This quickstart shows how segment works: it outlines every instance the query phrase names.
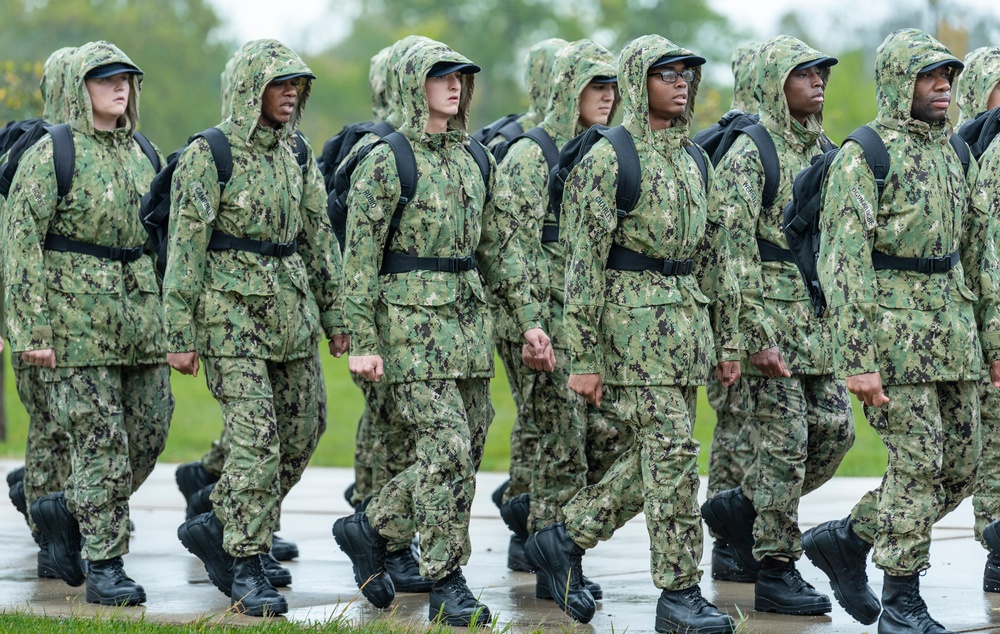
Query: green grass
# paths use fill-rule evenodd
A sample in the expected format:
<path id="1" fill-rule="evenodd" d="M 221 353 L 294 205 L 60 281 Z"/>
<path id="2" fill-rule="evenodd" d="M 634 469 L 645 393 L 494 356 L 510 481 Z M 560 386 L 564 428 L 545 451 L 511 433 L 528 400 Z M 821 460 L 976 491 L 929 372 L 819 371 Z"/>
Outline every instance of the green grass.
<path id="1" fill-rule="evenodd" d="M 199 459 L 221 430 L 221 417 L 218 406 L 208 391 L 202 374 L 197 379 L 175 373 L 171 377 L 176 406 L 167 444 L 160 460 L 166 462 L 184 462 Z M 310 464 L 320 466 L 351 466 L 353 459 L 354 435 L 363 404 L 361 394 L 350 378 L 346 358 L 336 359 L 324 352 L 322 356 L 328 399 L 328 426 Z M 502 364 L 497 360 L 497 376 L 491 387 L 496 415 L 488 435 L 482 467 L 483 471 L 506 471 L 509 466 L 509 437 L 515 414 L 515 409 Z M 853 398 L 857 440 L 838 471 L 841 476 L 882 476 L 887 460 L 884 446 L 862 415 L 858 404 Z M 17 396 L 8 357 L 4 353 L 4 387 L 8 432 L 6 441 L 0 442 L 0 456 L 14 458 L 23 456 L 27 424 L 27 415 Z M 702 388 L 699 395 L 695 435 L 702 447 L 699 463 L 702 474 L 706 473 L 711 436 L 715 423 L 715 415 Z"/>

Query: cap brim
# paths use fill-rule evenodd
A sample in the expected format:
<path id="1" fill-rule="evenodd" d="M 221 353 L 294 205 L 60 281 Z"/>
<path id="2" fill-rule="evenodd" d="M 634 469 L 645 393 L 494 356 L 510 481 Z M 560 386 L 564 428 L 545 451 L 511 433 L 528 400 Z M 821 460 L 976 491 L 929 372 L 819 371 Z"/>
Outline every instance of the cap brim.
<path id="1" fill-rule="evenodd" d="M 480 72 L 481 68 L 477 65 L 471 63 L 455 62 L 438 62 L 432 66 L 427 75 L 429 77 L 441 77 L 455 72 L 459 72 L 463 74 L 474 74 Z"/>
<path id="2" fill-rule="evenodd" d="M 678 62 L 683 62 L 686 68 L 694 67 L 704 65 L 707 60 L 702 57 L 694 55 L 669 55 L 659 58 L 654 64 L 650 65 L 650 69 L 665 65 L 672 64 Z"/>
<path id="3" fill-rule="evenodd" d="M 965 66 L 962 62 L 956 59 L 947 59 L 932 63 L 922 68 L 919 72 L 923 73 L 932 71 L 933 70 L 945 66 L 950 66 L 958 70 L 963 70 Z"/>
<path id="4" fill-rule="evenodd" d="M 272 79 L 271 81 L 280 82 L 286 81 L 302 77 L 307 78 L 311 80 L 315 80 L 316 76 L 311 73 L 303 72 L 298 73 L 293 73 L 279 76 Z"/>
<path id="5" fill-rule="evenodd" d="M 601 84 L 605 84 L 618 83 L 618 79 L 617 76 L 596 76 L 590 80 L 590 83 Z"/>
<path id="6" fill-rule="evenodd" d="M 90 70 L 84 76 L 85 79 L 96 79 L 114 76 L 123 73 L 142 75 L 143 73 L 138 67 L 124 63 L 117 62 L 103 65 Z"/>
<path id="7" fill-rule="evenodd" d="M 806 61 L 799 64 L 794 67 L 793 70 L 799 70 L 816 67 L 821 68 L 827 68 L 835 65 L 840 62 L 837 58 L 831 57 L 821 57 L 815 59 Z"/>

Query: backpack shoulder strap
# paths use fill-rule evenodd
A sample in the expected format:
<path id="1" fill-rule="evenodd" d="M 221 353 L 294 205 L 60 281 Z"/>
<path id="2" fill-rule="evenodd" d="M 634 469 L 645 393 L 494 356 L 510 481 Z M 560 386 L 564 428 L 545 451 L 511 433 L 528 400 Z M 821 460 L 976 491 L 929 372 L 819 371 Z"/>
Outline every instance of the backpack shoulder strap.
<path id="1" fill-rule="evenodd" d="M 708 168 L 706 159 L 702 149 L 699 145 L 693 143 L 692 145 L 686 146 L 685 149 L 689 155 L 693 158 L 700 171 L 705 190 L 708 191 L 709 184 L 708 177 Z"/>
<path id="2" fill-rule="evenodd" d="M 761 203 L 763 209 L 770 208 L 774 203 L 780 182 L 780 166 L 776 148 L 769 132 L 760 123 L 745 127 L 742 131 L 752 139 L 758 149 L 758 153 L 764 172 L 764 185 Z"/>
<path id="3" fill-rule="evenodd" d="M 619 165 L 618 185 L 616 195 L 616 205 L 619 218 L 623 218 L 635 208 L 640 193 L 641 167 L 637 150 L 631 136 L 625 128 L 620 125 L 598 132 L 609 140 L 614 148 Z"/>
<path id="4" fill-rule="evenodd" d="M 971 152 L 969 147 L 965 140 L 957 133 L 952 133 L 949 138 L 949 142 L 958 156 L 963 168 L 963 173 L 967 175 L 971 159 Z"/>
<path id="5" fill-rule="evenodd" d="M 216 166 L 220 188 L 223 190 L 231 177 L 233 165 L 231 148 L 227 139 L 223 131 L 216 127 L 212 127 L 205 130 L 197 135 L 203 138 L 208 142 L 212 156 Z"/>
<path id="6" fill-rule="evenodd" d="M 153 167 L 155 172 L 159 172 L 161 168 L 159 157 L 151 142 L 141 132 L 135 132 L 133 136 L 148 159 Z"/>
<path id="7" fill-rule="evenodd" d="M 541 149 L 547 165 L 547 172 L 549 172 L 559 163 L 559 150 L 554 141 L 546 131 L 540 127 L 535 127 L 523 133 L 522 137 L 526 137 L 535 141 Z"/>
<path id="8" fill-rule="evenodd" d="M 47 126 L 46 130 L 53 139 L 53 157 L 57 186 L 58 201 L 60 202 L 67 196 L 71 189 L 75 164 L 75 148 L 72 130 L 69 124 L 64 123 L 55 125 Z"/>
<path id="9" fill-rule="evenodd" d="M 876 182 L 878 198 L 880 199 L 885 187 L 885 183 L 889 169 L 889 157 L 884 142 L 875 130 L 866 125 L 862 125 L 853 131 L 844 141 L 852 140 L 858 143 L 862 149 L 869 167 L 873 174 Z"/>
<path id="10" fill-rule="evenodd" d="M 381 138 L 383 138 L 396 130 L 391 124 L 386 121 L 381 121 L 372 125 L 371 131 L 377 135 Z"/>
<path id="11" fill-rule="evenodd" d="M 391 240 L 393 234 L 398 228 L 401 218 L 402 210 L 414 196 L 417 179 L 417 169 L 415 155 L 406 137 L 398 132 L 392 132 L 384 137 L 384 141 L 389 145 L 394 155 L 400 184 L 400 197 L 390 222 L 389 233 L 386 240 L 386 250 Z"/>
<path id="12" fill-rule="evenodd" d="M 308 155 L 306 141 L 301 131 L 296 130 L 293 135 L 294 151 L 295 157 L 301 171 L 305 173 L 308 163 Z"/>
<path id="13" fill-rule="evenodd" d="M 488 154 L 488 150 L 478 141 L 470 138 L 470 142 L 466 146 L 467 151 L 469 151 L 476 163 L 482 175 L 486 189 L 487 195 L 487 201 L 492 197 L 490 185 L 490 164 Z"/>

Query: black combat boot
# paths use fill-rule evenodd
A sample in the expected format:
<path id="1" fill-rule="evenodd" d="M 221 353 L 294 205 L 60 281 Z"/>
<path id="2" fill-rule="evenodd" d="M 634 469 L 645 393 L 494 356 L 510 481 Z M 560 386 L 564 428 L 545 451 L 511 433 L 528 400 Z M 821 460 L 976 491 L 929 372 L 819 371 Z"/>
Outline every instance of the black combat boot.
<path id="1" fill-rule="evenodd" d="M 123 567 L 122 557 L 115 557 L 109 559 L 89 562 L 86 584 L 86 602 L 112 606 L 132 606 L 146 602 L 146 595 L 143 587 L 127 576 Z"/>
<path id="2" fill-rule="evenodd" d="M 872 547 L 852 530 L 850 517 L 823 523 L 805 532 L 801 539 L 803 550 L 811 562 L 828 576 L 835 596 L 839 603 L 853 618 L 866 625 L 874 623 L 878 618 L 881 608 L 878 597 L 869 586 L 866 569 L 867 556 Z"/>
<path id="3" fill-rule="evenodd" d="M 714 533 L 729 543 L 736 559 L 754 582 L 760 569 L 760 562 L 753 557 L 754 538 L 753 533 L 753 525 L 757 515 L 752 503 L 743 493 L 741 486 L 736 488 L 720 492 L 705 502 L 701 508 L 702 517 Z"/>
<path id="4" fill-rule="evenodd" d="M 196 491 L 188 498 L 188 502 L 186 510 L 186 518 L 190 519 L 208 512 L 210 512 L 214 509 L 214 505 L 210 497 L 217 483 L 211 483 Z"/>
<path id="5" fill-rule="evenodd" d="M 434 582 L 429 594 L 429 604 L 428 613 L 430 622 L 438 622 L 453 626 L 464 627 L 489 625 L 491 618 L 490 610 L 486 605 L 478 601 L 469 588 L 461 570 L 456 570 L 445 577 Z"/>
<path id="6" fill-rule="evenodd" d="M 762 562 L 762 567 L 756 581 L 754 609 L 757 611 L 796 615 L 817 615 L 829 613 L 832 609 L 830 598 L 819 592 L 802 578 L 793 561 L 784 561 L 770 557 L 765 557 Z"/>
<path id="7" fill-rule="evenodd" d="M 299 556 L 299 550 L 296 544 L 289 540 L 282 538 L 275 533 L 272 537 L 271 555 L 279 561 L 291 561 Z"/>
<path id="8" fill-rule="evenodd" d="M 44 496 L 34 501 L 30 508 L 31 516 L 42 535 L 49 545 L 49 563 L 58 576 L 68 584 L 75 587 L 83 584 L 86 579 L 86 574 L 80 552 L 80 547 L 82 539 L 77 521 L 68 509 L 63 492 L 59 492 Z"/>
<path id="9" fill-rule="evenodd" d="M 22 479 L 15 482 L 9 489 L 9 497 L 13 505 L 24 517 L 27 522 L 28 517 L 28 513 L 24 488 L 23 479 Z"/>
<path id="10" fill-rule="evenodd" d="M 366 516 L 363 512 L 339 519 L 335 522 L 332 529 L 333 535 L 340 549 L 351 559 L 355 580 L 366 599 L 376 607 L 385 608 L 392 603 L 395 593 L 394 585 L 385 568 L 386 542 L 370 525 Z"/>
<path id="11" fill-rule="evenodd" d="M 492 492 L 491 499 L 498 509 L 503 505 L 503 497 L 510 485 L 510 479 L 508 478 Z"/>
<path id="12" fill-rule="evenodd" d="M 408 546 L 397 551 L 387 552 L 385 560 L 385 567 L 393 584 L 395 591 L 410 593 L 426 593 L 430 591 L 434 583 L 433 581 L 420 575 L 418 561 L 411 547 Z"/>
<path id="13" fill-rule="evenodd" d="M 354 506 L 353 502 L 352 502 L 354 494 L 355 482 L 351 482 L 345 490 L 344 493 L 344 498 L 349 506 Z"/>
<path id="14" fill-rule="evenodd" d="M 673 591 L 664 589 L 657 603 L 655 629 L 657 633 L 710 634 L 732 634 L 735 630 L 735 621 L 705 599 L 701 593 L 699 586 L 695 585 L 688 589 Z"/>
<path id="15" fill-rule="evenodd" d="M 235 612 L 251 616 L 270 616 L 284 614 L 289 610 L 286 600 L 268 581 L 260 555 L 252 556 L 235 558 L 233 567 L 234 573 L 231 594 L 231 604 Z"/>
<path id="16" fill-rule="evenodd" d="M 52 564 L 48 539 L 43 534 L 39 533 L 38 540 L 39 551 L 37 555 L 37 574 L 38 578 L 45 578 L 58 579 L 60 577 L 54 565 Z"/>
<path id="17" fill-rule="evenodd" d="M 545 528 L 531 535 L 525 544 L 525 553 L 535 567 L 539 577 L 543 577 L 544 581 L 557 605 L 572 618 L 583 623 L 588 623 L 593 617 L 596 610 L 595 599 L 583 584 L 582 565 L 582 557 L 585 551 L 573 542 L 564 525 L 560 522 Z"/>
<path id="18" fill-rule="evenodd" d="M 290 570 L 282 565 L 271 553 L 260 555 L 260 556 L 265 575 L 272 586 L 276 588 L 288 587 L 292 582 L 292 576 Z"/>
<path id="19" fill-rule="evenodd" d="M 530 493 L 524 493 L 508 500 L 500 506 L 500 513 L 502 518 L 509 529 L 523 541 L 526 541 L 529 535 L 528 525 L 528 520 L 530 508 Z"/>
<path id="20" fill-rule="evenodd" d="M 993 593 L 1000 592 L 1000 521 L 994 521 L 985 527 L 983 534 L 984 540 L 989 549 L 989 552 L 984 571 L 984 591 Z"/>
<path id="21" fill-rule="evenodd" d="M 754 583 L 754 573 L 744 568 L 736 557 L 733 547 L 725 539 L 716 539 L 713 546 L 712 555 L 712 579 L 740 583 Z"/>
<path id="22" fill-rule="evenodd" d="M 535 598 L 542 600 L 553 600 L 552 594 L 545 582 L 544 577 L 536 575 Z M 603 591 L 600 584 L 583 575 L 583 585 L 591 594 L 595 600 L 603 600 Z"/>
<path id="23" fill-rule="evenodd" d="M 193 554 L 202 561 L 213 585 L 227 596 L 232 595 L 234 557 L 228 554 L 223 548 L 223 537 L 224 527 L 213 511 L 190 518 L 178 528 L 178 536 L 183 545 Z"/>
<path id="24" fill-rule="evenodd" d="M 512 534 L 509 541 L 507 565 L 510 570 L 529 573 L 533 573 L 535 569 L 525 553 L 525 541 L 515 534 Z"/>
<path id="25" fill-rule="evenodd" d="M 878 634 L 952 634 L 929 615 L 926 605 L 919 592 L 919 574 L 898 577 L 885 573 L 882 597 L 882 611 L 878 626 Z"/>
<path id="26" fill-rule="evenodd" d="M 13 486 L 16 482 L 24 480 L 25 467 L 22 465 L 10 471 L 6 475 L 6 480 L 9 488 Z"/>
<path id="27" fill-rule="evenodd" d="M 204 469 L 200 460 L 179 465 L 174 476 L 179 489 L 184 497 L 187 504 L 190 504 L 192 496 L 205 487 L 218 481 L 220 476 L 211 473 Z"/>

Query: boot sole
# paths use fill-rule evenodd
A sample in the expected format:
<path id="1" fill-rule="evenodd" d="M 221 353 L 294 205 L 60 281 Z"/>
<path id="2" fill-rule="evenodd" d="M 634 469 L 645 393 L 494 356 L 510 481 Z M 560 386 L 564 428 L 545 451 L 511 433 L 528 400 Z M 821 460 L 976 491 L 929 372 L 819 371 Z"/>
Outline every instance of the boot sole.
<path id="1" fill-rule="evenodd" d="M 773 600 L 755 597 L 754 610 L 760 612 L 767 612 L 791 615 L 819 615 L 826 614 L 832 611 L 832 604 L 828 601 L 818 601 L 813 604 L 792 606 L 779 603 Z"/>
<path id="2" fill-rule="evenodd" d="M 287 601 L 282 597 L 280 601 L 266 602 L 259 606 L 248 608 L 240 601 L 233 601 L 230 608 L 237 613 L 243 615 L 256 617 L 271 616 L 278 616 L 287 613 L 288 609 Z"/>
<path id="3" fill-rule="evenodd" d="M 232 580 L 227 584 L 221 575 L 209 551 L 203 548 L 201 544 L 202 540 L 195 539 L 190 528 L 184 524 L 178 530 L 178 537 L 187 550 L 197 557 L 203 564 L 213 585 L 221 592 L 229 596 L 231 592 Z"/>
<path id="4" fill-rule="evenodd" d="M 380 600 L 382 597 L 374 596 L 369 586 L 369 581 L 375 579 L 367 577 L 363 579 L 352 553 L 364 549 L 359 547 L 357 549 L 352 543 L 343 527 L 343 523 L 339 520 L 332 526 L 332 531 L 336 542 L 342 551 L 347 554 L 352 564 L 352 569 L 356 583 L 364 596 L 371 604 L 378 608 L 386 608 L 393 602 L 395 589 L 393 585 L 392 590 L 392 596 L 390 596 L 384 601 Z M 388 580 L 390 584 L 393 583 L 384 569 L 381 574 Z"/>
<path id="5" fill-rule="evenodd" d="M 86 575 L 82 569 L 82 562 L 79 570 L 64 569 L 60 562 L 65 561 L 69 562 L 80 561 L 79 540 L 74 543 L 72 537 L 67 540 L 61 526 L 52 524 L 46 514 L 41 512 L 41 503 L 39 503 L 39 512 L 31 514 L 37 527 L 48 536 L 50 553 L 50 565 L 59 578 L 72 587 L 78 587 L 86 581 Z M 56 501 L 46 500 L 42 503 L 56 505 Z"/>
<path id="6" fill-rule="evenodd" d="M 126 593 L 109 597 L 99 596 L 92 594 L 88 591 L 86 595 L 86 601 L 89 603 L 98 604 L 106 606 L 133 606 L 145 603 L 147 599 L 145 592 L 133 593 Z"/>
<path id="7" fill-rule="evenodd" d="M 714 533 L 734 546 L 738 545 L 751 552 L 754 545 L 752 540 L 748 544 L 744 537 L 730 531 L 728 523 L 718 516 L 711 504 L 712 500 L 708 500 L 701 506 L 701 514 L 705 522 Z M 733 556 L 744 569 L 750 582 L 756 582 L 757 574 L 761 566 L 760 562 L 751 557 L 751 562 L 744 561 L 744 557 L 740 556 L 741 548 L 734 548 Z"/>
<path id="8" fill-rule="evenodd" d="M 585 612 L 581 612 L 567 604 L 565 595 L 558 595 L 550 590 L 553 587 L 565 587 L 565 580 L 556 580 L 547 571 L 544 565 L 546 561 L 540 550 L 536 548 L 532 540 L 525 544 L 525 552 L 527 557 L 534 562 L 539 565 L 536 573 L 550 592 L 555 603 L 568 615 L 575 620 L 582 623 L 588 623 L 593 617 L 596 611 L 596 605 Z"/>
<path id="9" fill-rule="evenodd" d="M 473 627 L 473 622 L 472 616 L 466 617 L 446 614 L 429 607 L 428 614 L 430 623 L 439 623 L 457 627 Z M 488 626 L 491 619 L 489 612 L 484 610 L 480 612 L 474 624 L 476 626 Z"/>
<path id="10" fill-rule="evenodd" d="M 736 627 L 732 624 L 727 624 L 715 626 L 703 626 L 693 630 L 690 625 L 677 623 L 664 618 L 657 617 L 655 623 L 655 632 L 662 634 L 679 633 L 696 632 L 699 634 L 733 634 Z"/>
<path id="11" fill-rule="evenodd" d="M 839 604 L 850 616 L 863 624 L 868 625 L 874 624 L 878 619 L 881 609 L 872 614 L 865 614 L 846 600 L 841 589 L 841 582 L 835 573 L 832 563 L 824 556 L 817 542 L 824 538 L 817 535 L 815 528 L 803 533 L 801 540 L 801 544 L 804 552 L 809 560 L 828 577 L 835 597 Z"/>

